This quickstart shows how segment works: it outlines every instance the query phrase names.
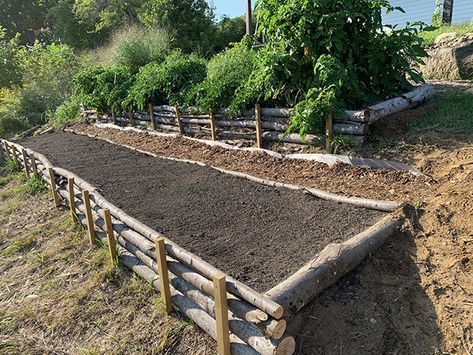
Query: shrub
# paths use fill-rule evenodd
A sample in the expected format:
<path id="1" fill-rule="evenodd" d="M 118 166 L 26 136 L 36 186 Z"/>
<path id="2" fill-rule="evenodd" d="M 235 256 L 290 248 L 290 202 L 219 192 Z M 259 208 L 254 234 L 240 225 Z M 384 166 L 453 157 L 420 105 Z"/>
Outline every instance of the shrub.
<path id="1" fill-rule="evenodd" d="M 78 95 L 73 95 L 64 101 L 65 102 L 58 107 L 54 113 L 50 115 L 49 121 L 52 126 L 57 128 L 61 128 L 66 126 L 70 123 L 76 121 L 80 119 L 81 110 L 80 105 L 82 101 L 82 97 Z"/>
<path id="2" fill-rule="evenodd" d="M 209 61 L 207 68 L 207 75 L 205 79 L 201 84 L 194 88 L 188 101 L 189 104 L 195 105 L 198 110 L 205 112 L 214 112 L 221 108 L 230 106 L 233 100 L 236 91 L 251 75 L 254 58 L 254 53 L 248 46 L 247 41 L 243 41 L 242 43 L 233 48 L 228 49 L 222 54 L 216 56 Z"/>
<path id="3" fill-rule="evenodd" d="M 150 63 L 141 69 L 131 90 L 127 99 L 127 106 L 135 106 L 142 110 L 149 102 L 156 104 L 164 104 L 181 105 L 184 103 L 189 92 L 194 86 L 204 80 L 206 73 L 206 64 L 204 60 L 194 55 L 184 55 L 179 52 L 174 52 L 162 63 Z"/>

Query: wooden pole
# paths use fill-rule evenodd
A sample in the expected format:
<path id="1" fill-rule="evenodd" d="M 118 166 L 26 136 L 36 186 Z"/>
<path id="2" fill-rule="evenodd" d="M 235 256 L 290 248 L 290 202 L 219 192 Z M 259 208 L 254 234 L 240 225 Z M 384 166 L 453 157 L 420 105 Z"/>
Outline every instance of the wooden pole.
<path id="1" fill-rule="evenodd" d="M 114 236 L 114 232 L 110 211 L 109 209 L 105 209 L 103 210 L 104 214 L 104 218 L 107 237 L 111 261 L 113 265 L 116 264 L 117 260 L 117 250 L 116 241 Z"/>
<path id="2" fill-rule="evenodd" d="M 156 259 L 158 266 L 158 270 L 160 281 L 160 289 L 161 297 L 165 305 L 166 311 L 169 315 L 172 312 L 171 295 L 170 291 L 169 278 L 167 263 L 165 248 L 165 243 L 164 238 L 157 238 L 155 242 L 156 250 Z"/>
<path id="3" fill-rule="evenodd" d="M 51 190 L 54 201 L 56 207 L 59 207 L 60 205 L 60 201 L 59 196 L 56 189 L 55 176 L 54 172 L 52 168 L 48 168 L 49 176 L 50 178 Z"/>
<path id="4" fill-rule="evenodd" d="M 4 149 L 4 145 L 3 141 L 0 141 L 0 160 L 6 160 L 5 158 Z"/>
<path id="5" fill-rule="evenodd" d="M 185 133 L 182 120 L 181 118 L 181 114 L 178 106 L 175 106 L 176 121 L 179 129 L 180 134 L 182 135 L 186 134 Z"/>
<path id="6" fill-rule="evenodd" d="M 88 228 L 89 242 L 92 246 L 93 244 L 94 246 L 96 237 L 95 232 L 92 213 L 90 201 L 90 192 L 87 190 L 83 190 L 82 195 L 83 195 L 83 199 L 86 211 L 87 227 Z"/>
<path id="7" fill-rule="evenodd" d="M 443 24 L 451 24 L 453 16 L 453 10 L 454 0 L 444 0 L 443 6 L 442 21 Z"/>
<path id="8" fill-rule="evenodd" d="M 23 147 L 22 151 L 22 155 L 24 163 L 25 174 L 27 178 L 30 178 L 30 174 L 28 166 L 28 155 L 25 149 Z"/>
<path id="9" fill-rule="evenodd" d="M 37 167 L 37 164 L 35 155 L 33 153 L 30 155 L 30 159 L 32 167 L 32 171 L 35 178 L 39 178 Z"/>
<path id="10" fill-rule="evenodd" d="M 252 5 L 251 0 L 247 0 L 246 22 L 246 33 L 248 36 L 252 36 L 253 34 L 252 14 Z"/>
<path id="11" fill-rule="evenodd" d="M 134 117 L 133 111 L 129 111 L 128 113 L 130 124 L 133 128 L 135 126 Z"/>
<path id="12" fill-rule="evenodd" d="M 6 160 L 10 159 L 10 157 L 9 146 L 7 142 L 4 142 L 4 147 L 6 156 Z"/>
<path id="13" fill-rule="evenodd" d="M 153 130 L 157 130 L 155 117 L 154 115 L 154 111 L 152 103 L 149 103 L 148 106 L 149 113 Z"/>
<path id="14" fill-rule="evenodd" d="M 117 124 L 116 113 L 114 109 L 112 107 L 111 111 L 112 115 L 112 122 L 115 126 Z"/>
<path id="15" fill-rule="evenodd" d="M 329 114 L 329 115 L 326 120 L 326 152 L 327 154 L 331 154 L 332 153 L 332 149 L 333 129 L 333 119 L 332 114 Z"/>
<path id="16" fill-rule="evenodd" d="M 11 149 L 13 156 L 14 161 L 17 167 L 20 168 L 20 165 L 19 160 L 17 154 L 17 152 L 14 146 L 11 146 Z"/>
<path id="17" fill-rule="evenodd" d="M 71 217 L 74 223 L 78 221 L 77 217 L 75 201 L 74 184 L 74 178 L 68 178 L 68 186 L 69 200 Z"/>
<path id="18" fill-rule="evenodd" d="M 215 117 L 213 113 L 210 114 L 210 119 L 211 137 L 213 141 L 215 141 L 217 140 L 216 129 L 215 121 Z"/>
<path id="19" fill-rule="evenodd" d="M 230 355 L 230 340 L 229 333 L 228 310 L 227 294 L 226 283 L 226 278 L 224 274 L 218 274 L 213 277 L 214 290 L 215 308 L 215 314 L 217 329 L 217 335 L 218 355 Z"/>
<path id="20" fill-rule="evenodd" d="M 262 136 L 261 117 L 261 108 L 259 103 L 255 105 L 255 110 L 256 138 L 256 143 L 258 148 L 262 148 Z"/>

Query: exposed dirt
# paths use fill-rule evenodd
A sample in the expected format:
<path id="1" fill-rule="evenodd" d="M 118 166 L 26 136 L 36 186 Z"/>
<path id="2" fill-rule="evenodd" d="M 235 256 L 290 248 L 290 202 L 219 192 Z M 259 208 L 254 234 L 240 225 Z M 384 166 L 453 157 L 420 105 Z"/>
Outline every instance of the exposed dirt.
<path id="1" fill-rule="evenodd" d="M 48 193 L 32 196 L 26 192 L 24 183 L 16 179 L 0 188 L 0 354 L 212 354 L 216 353 L 214 341 L 197 327 L 178 314 L 166 316 L 158 294 L 140 279 L 135 277 L 126 268 L 111 268 L 106 249 L 88 246 L 86 233 L 71 226 L 68 212 L 55 209 Z"/>
<path id="2" fill-rule="evenodd" d="M 418 201 L 430 188 L 434 182 L 424 176 L 416 177 L 409 173 L 387 170 L 366 169 L 344 164 L 338 164 L 331 166 L 322 163 L 299 160 L 273 158 L 263 153 L 238 151 L 209 146 L 203 143 L 192 141 L 182 138 L 171 138 L 152 136 L 145 133 L 127 132 L 111 129 L 101 129 L 91 125 L 81 124 L 71 128 L 76 131 L 107 139 L 164 156 L 195 160 L 223 168 L 249 173 L 256 176 L 323 189 L 327 191 L 353 196 L 403 201 Z"/>
<path id="3" fill-rule="evenodd" d="M 99 188 L 107 199 L 151 227 L 167 235 L 172 240 L 230 275 L 262 292 L 269 289 L 296 271 L 331 242 L 346 240 L 375 223 L 384 213 L 318 199 L 308 194 L 283 188 L 274 188 L 222 173 L 208 167 L 156 158 L 99 140 L 64 132 L 57 132 L 23 140 L 22 144 L 47 156 L 53 164 L 70 170 Z"/>

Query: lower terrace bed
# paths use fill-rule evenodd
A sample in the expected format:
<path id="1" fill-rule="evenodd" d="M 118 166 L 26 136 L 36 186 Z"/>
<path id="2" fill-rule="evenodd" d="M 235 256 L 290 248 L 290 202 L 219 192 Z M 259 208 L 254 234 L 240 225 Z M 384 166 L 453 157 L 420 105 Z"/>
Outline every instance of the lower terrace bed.
<path id="1" fill-rule="evenodd" d="M 180 246 L 194 253 L 231 276 L 261 292 L 271 289 L 297 271 L 332 242 L 341 242 L 349 239 L 379 221 L 386 214 L 373 210 L 319 199 L 309 194 L 284 188 L 267 186 L 241 178 L 219 172 L 209 167 L 157 158 L 103 141 L 65 132 L 57 132 L 22 140 L 21 145 L 43 154 L 55 165 L 69 170 L 97 187 L 106 199 L 143 223 L 164 234 Z"/>

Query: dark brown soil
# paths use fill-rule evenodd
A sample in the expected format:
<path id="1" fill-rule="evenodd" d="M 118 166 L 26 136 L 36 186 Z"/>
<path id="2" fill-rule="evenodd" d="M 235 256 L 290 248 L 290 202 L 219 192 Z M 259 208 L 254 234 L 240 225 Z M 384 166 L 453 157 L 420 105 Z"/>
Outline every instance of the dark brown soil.
<path id="1" fill-rule="evenodd" d="M 175 242 L 200 256 L 223 271 L 261 291 L 265 291 L 284 279 L 306 263 L 331 242 L 346 240 L 375 223 L 383 214 L 379 212 L 321 200 L 305 193 L 270 187 L 239 178 L 220 173 L 214 169 L 156 158 L 99 140 L 64 132 L 59 132 L 22 140 L 22 144 L 47 156 L 53 164 L 69 169 L 102 190 L 106 198 L 149 226 L 167 235 Z"/>

